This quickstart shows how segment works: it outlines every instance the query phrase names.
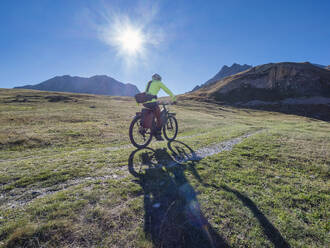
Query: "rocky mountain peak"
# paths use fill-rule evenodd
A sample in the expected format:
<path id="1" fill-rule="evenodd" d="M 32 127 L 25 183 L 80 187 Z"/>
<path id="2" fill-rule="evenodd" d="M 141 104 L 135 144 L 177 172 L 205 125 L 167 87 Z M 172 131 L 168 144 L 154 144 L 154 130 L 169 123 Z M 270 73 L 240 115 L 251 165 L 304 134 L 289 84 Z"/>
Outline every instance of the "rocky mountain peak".
<path id="1" fill-rule="evenodd" d="M 245 71 L 223 78 L 216 82 L 205 86 L 193 92 L 185 94 L 181 99 L 192 99 L 200 101 L 213 102 L 220 102 L 224 104 L 232 104 L 238 106 L 290 113 L 316 118 L 328 121 L 330 121 L 330 73 L 329 66 L 321 66 L 306 62 L 304 63 L 283 62 L 281 63 L 270 63 L 256 66 Z"/>
<path id="2" fill-rule="evenodd" d="M 196 95 L 203 96 L 215 99 L 219 101 L 233 102 L 257 100 L 268 101 L 276 101 L 291 97 L 313 97 L 315 96 L 330 97 L 330 71 L 326 69 L 321 68 L 310 63 L 302 63 L 285 62 L 281 63 L 270 63 L 257 66 L 243 72 L 232 75 L 205 86 L 192 94 Z"/>
<path id="3" fill-rule="evenodd" d="M 209 85 L 218 81 L 224 78 L 241 72 L 249 69 L 253 67 L 252 66 L 246 64 L 242 65 L 235 63 L 233 63 L 230 67 L 226 65 L 222 66 L 222 67 L 218 73 L 213 77 L 200 86 L 196 86 L 192 91 L 198 90 L 199 89 L 205 86 Z"/>

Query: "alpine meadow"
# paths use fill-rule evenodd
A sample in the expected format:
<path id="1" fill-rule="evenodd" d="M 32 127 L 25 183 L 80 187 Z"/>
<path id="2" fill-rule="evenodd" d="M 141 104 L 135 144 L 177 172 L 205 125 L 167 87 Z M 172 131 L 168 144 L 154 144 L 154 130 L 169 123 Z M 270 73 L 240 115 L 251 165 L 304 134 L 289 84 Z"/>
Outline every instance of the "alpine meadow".
<path id="1" fill-rule="evenodd" d="M 176 0 L 28 0 L 1 0 L 0 15 L 0 248 L 330 248 L 330 1 L 292 0 L 267 1 L 263 0 Z"/>
<path id="2" fill-rule="evenodd" d="M 1 178 L 0 238 L 2 247 L 172 247 L 185 245 L 189 247 L 210 247 L 209 241 L 228 247 L 326 247 L 328 243 L 329 223 L 329 198 L 330 126 L 328 122 L 310 118 L 267 111 L 238 108 L 209 103 L 184 100 L 169 108 L 177 113 L 179 132 L 175 142 L 152 142 L 148 149 L 136 150 L 129 142 L 127 130 L 134 113 L 140 109 L 132 97 L 116 97 L 66 93 L 55 93 L 26 90 L 11 90 L 1 89 L 0 94 L 0 136 L 1 140 L 0 161 Z M 187 208 L 192 202 L 194 207 Z"/>

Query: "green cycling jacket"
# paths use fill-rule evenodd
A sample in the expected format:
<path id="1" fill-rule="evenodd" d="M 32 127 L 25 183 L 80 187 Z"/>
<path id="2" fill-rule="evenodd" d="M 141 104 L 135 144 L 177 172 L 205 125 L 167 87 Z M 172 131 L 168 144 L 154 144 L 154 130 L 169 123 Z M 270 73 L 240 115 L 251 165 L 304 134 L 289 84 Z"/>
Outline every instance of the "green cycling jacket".
<path id="1" fill-rule="evenodd" d="M 146 93 L 157 96 L 158 93 L 162 88 L 170 97 L 171 95 L 172 101 L 176 101 L 176 99 L 174 95 L 161 81 L 153 80 L 150 85 L 148 92 L 147 91 L 148 84 L 146 87 Z M 147 102 L 147 103 L 151 102 L 155 102 L 158 100 L 154 99 L 152 100 Z"/>

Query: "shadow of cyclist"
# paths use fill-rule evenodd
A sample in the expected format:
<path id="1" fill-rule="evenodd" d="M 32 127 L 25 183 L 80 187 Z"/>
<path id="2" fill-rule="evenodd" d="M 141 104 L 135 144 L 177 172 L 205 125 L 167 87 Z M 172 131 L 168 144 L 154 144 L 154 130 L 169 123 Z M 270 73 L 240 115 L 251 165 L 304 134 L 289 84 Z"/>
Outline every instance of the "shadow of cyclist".
<path id="1" fill-rule="evenodd" d="M 172 157 L 166 148 L 153 150 L 154 149 L 148 148 L 134 151 L 130 156 L 129 161 L 129 170 L 131 174 L 137 177 L 137 181 L 144 190 L 144 206 L 145 210 L 144 223 L 144 230 L 147 237 L 151 239 L 155 247 L 229 247 L 223 239 L 212 227 L 202 213 L 194 190 L 185 176 L 184 171 L 189 168 L 182 164 L 183 162 L 194 159 L 195 154 L 191 148 L 182 142 L 173 141 L 167 145 L 172 154 Z"/>
<path id="2" fill-rule="evenodd" d="M 285 239 L 280 232 L 267 218 L 253 201 L 246 195 L 236 190 L 225 185 L 220 186 L 216 186 L 211 184 L 202 183 L 206 187 L 212 187 L 219 190 L 223 190 L 233 194 L 243 203 L 243 205 L 249 209 L 258 221 L 264 233 L 267 237 L 273 244 L 275 248 L 288 248 L 292 247 L 290 245 Z"/>
<path id="3" fill-rule="evenodd" d="M 279 230 L 274 226 L 260 210 L 254 202 L 247 196 L 234 189 L 231 188 L 225 185 L 220 186 L 220 187 L 213 185 L 208 184 L 203 182 L 196 169 L 193 162 L 188 168 L 190 171 L 201 184 L 207 187 L 211 187 L 215 188 L 219 190 L 223 190 L 234 194 L 243 204 L 245 206 L 252 212 L 254 216 L 258 221 L 264 233 L 272 243 L 273 243 L 274 247 L 283 248 L 290 247 L 290 245 L 281 234 Z M 196 161 L 201 160 L 190 147 L 183 143 L 178 141 L 173 142 L 169 142 L 168 147 L 171 151 L 174 157 L 178 160 L 183 162 L 192 161 Z M 183 146 L 186 149 L 182 149 Z"/>
<path id="4" fill-rule="evenodd" d="M 196 197 L 196 193 L 183 173 L 188 169 L 201 184 L 206 187 L 211 187 L 233 193 L 253 214 L 258 221 L 265 234 L 275 247 L 290 247 L 290 245 L 284 238 L 279 231 L 266 217 L 252 200 L 245 195 L 236 190 L 224 185 L 219 186 L 203 182 L 195 167 L 195 162 L 200 160 L 189 146 L 182 142 L 178 141 L 168 142 L 167 148 L 153 150 L 149 148 L 134 151 L 130 156 L 129 163 L 129 169 L 132 175 L 138 178 L 137 182 L 140 184 L 144 191 L 145 223 L 145 232 L 154 243 L 155 247 L 230 247 L 226 243 L 214 230 L 204 217 L 201 211 Z"/>

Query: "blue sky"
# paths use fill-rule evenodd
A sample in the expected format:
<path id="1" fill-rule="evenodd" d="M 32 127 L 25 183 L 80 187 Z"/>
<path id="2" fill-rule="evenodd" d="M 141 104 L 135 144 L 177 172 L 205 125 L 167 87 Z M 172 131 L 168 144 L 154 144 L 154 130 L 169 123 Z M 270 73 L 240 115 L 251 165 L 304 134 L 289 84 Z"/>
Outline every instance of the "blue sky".
<path id="1" fill-rule="evenodd" d="M 120 81 L 136 84 L 141 91 L 154 72 L 162 75 L 164 83 L 177 94 L 185 92 L 204 82 L 216 74 L 222 66 L 234 63 L 257 65 L 272 62 L 292 61 L 303 62 L 308 61 L 326 65 L 330 65 L 330 0 L 311 1 L 306 0 L 274 1 L 263 0 L 201 1 L 166 0 L 162 1 L 90 0 L 32 0 L 28 1 L 12 0 L 2 0 L 0 7 L 0 88 L 7 88 L 27 84 L 36 84 L 58 75 L 90 76 L 106 74 Z M 120 54 L 118 48 L 104 40 L 104 30 L 113 27 L 115 20 L 126 20 L 134 27 L 140 28 L 146 42 L 143 52 L 135 56 Z"/>

